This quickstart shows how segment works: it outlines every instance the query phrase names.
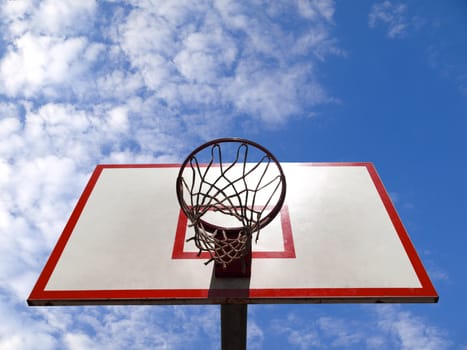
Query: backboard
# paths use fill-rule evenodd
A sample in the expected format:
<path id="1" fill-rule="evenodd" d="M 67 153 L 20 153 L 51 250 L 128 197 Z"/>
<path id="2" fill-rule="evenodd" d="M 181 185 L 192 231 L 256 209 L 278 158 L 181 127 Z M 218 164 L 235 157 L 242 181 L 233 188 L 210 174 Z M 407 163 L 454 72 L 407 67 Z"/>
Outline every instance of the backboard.
<path id="1" fill-rule="evenodd" d="M 251 278 L 215 278 L 212 264 L 205 265 L 207 252 L 200 255 L 192 242 L 186 242 L 191 230 L 176 198 L 175 183 L 180 164 L 118 165 L 97 165 L 28 299 L 28 305 L 183 304 L 269 303 L 407 302 L 437 302 L 438 296 L 372 163 L 281 163 L 287 182 L 287 194 L 280 213 L 261 233 L 257 243 L 253 243 Z"/>

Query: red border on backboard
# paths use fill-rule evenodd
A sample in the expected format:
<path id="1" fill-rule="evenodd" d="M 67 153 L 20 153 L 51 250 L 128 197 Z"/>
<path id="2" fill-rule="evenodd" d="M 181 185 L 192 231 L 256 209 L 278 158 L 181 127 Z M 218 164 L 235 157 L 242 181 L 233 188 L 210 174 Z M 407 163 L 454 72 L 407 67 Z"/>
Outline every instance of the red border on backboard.
<path id="1" fill-rule="evenodd" d="M 281 227 L 283 243 L 283 251 L 255 251 L 253 246 L 252 258 L 295 258 L 295 250 L 288 206 L 284 204 L 280 212 Z M 173 250 L 172 259 L 210 259 L 210 256 L 208 252 L 203 252 L 199 255 L 198 252 L 186 251 L 184 249 L 184 244 L 186 240 L 187 227 L 188 221 L 186 216 L 180 208 Z"/>
<path id="2" fill-rule="evenodd" d="M 366 167 L 415 271 L 422 286 L 421 288 L 319 288 L 265 289 L 225 290 L 194 289 L 190 290 L 182 289 L 160 290 L 77 290 L 47 291 L 45 288 L 52 273 L 85 206 L 88 199 L 104 168 L 179 168 L 180 164 L 146 164 L 98 165 L 91 176 L 69 219 L 31 293 L 27 301 L 29 305 L 102 305 L 125 304 L 216 304 L 230 302 L 261 303 L 325 303 L 364 302 L 438 302 L 438 296 L 408 235 L 372 163 L 301 163 L 296 165 L 305 166 L 359 166 Z M 284 220 L 286 226 L 290 224 L 287 211 L 286 219 L 281 215 L 283 231 L 292 233 L 289 229 L 284 230 Z"/>

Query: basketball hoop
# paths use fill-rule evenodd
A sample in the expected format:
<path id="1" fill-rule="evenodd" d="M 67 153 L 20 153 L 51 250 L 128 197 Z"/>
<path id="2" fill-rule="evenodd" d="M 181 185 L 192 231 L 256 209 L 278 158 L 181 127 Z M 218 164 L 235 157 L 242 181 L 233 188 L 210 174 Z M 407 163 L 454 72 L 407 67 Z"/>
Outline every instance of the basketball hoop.
<path id="1" fill-rule="evenodd" d="M 207 142 L 194 150 L 185 160 L 181 166 L 177 180 L 177 197 L 182 209 L 194 228 L 194 236 L 187 240 L 193 240 L 200 253 L 204 251 L 209 252 L 210 258 L 205 264 L 214 261 L 225 268 L 234 261 L 251 254 L 251 240 L 255 233 L 258 241 L 260 230 L 270 223 L 279 212 L 284 202 L 286 191 L 286 180 L 280 164 L 270 151 L 255 142 L 238 138 L 222 138 Z"/>

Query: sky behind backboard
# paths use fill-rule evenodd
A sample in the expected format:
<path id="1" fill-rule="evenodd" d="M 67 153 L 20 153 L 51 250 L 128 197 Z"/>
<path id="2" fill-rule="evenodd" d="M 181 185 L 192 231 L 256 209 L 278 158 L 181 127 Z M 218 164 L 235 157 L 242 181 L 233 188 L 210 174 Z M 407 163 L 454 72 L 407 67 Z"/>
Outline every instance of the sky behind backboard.
<path id="1" fill-rule="evenodd" d="M 197 145 L 214 137 L 237 136 L 251 139 L 269 148 L 281 161 L 373 161 L 441 297 L 436 305 L 364 305 L 250 306 L 249 311 L 249 349 L 314 348 L 361 349 L 466 349 L 465 268 L 466 157 L 467 69 L 467 5 L 461 0 L 447 2 L 405 1 L 230 1 L 47 1 L 2 0 L 0 7 L 0 349 L 7 349 L 89 349 L 167 349 L 219 348 L 218 308 L 214 307 L 145 307 L 27 308 L 25 300 L 96 163 L 143 163 L 178 162 Z"/>

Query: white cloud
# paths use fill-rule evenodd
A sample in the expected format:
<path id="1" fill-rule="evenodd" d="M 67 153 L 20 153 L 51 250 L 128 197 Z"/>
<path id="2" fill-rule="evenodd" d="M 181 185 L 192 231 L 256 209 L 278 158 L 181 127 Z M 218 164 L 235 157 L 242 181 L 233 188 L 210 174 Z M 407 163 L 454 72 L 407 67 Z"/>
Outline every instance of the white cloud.
<path id="1" fill-rule="evenodd" d="M 297 4 L 300 14 L 305 17 L 311 19 L 316 19 L 322 17 L 330 22 L 334 21 L 332 19 L 334 12 L 334 1 L 324 0 L 317 0 L 313 1 L 307 0 L 297 0 Z"/>
<path id="2" fill-rule="evenodd" d="M 363 339 L 365 339 L 361 331 L 352 327 L 352 321 L 351 321 L 324 316 L 317 319 L 317 324 L 324 336 L 330 339 L 333 339 L 331 343 L 333 346 L 338 347 L 348 348 L 355 344 L 361 343 Z"/>
<path id="3" fill-rule="evenodd" d="M 123 132 L 127 131 L 129 126 L 128 117 L 128 111 L 126 107 L 122 107 L 120 106 L 121 107 L 116 107 L 110 110 L 109 113 L 108 120 L 108 124 L 110 128 L 110 132 L 114 131 L 115 132 Z"/>
<path id="4" fill-rule="evenodd" d="M 68 89 L 72 88 L 72 82 L 88 70 L 90 66 L 95 59 L 100 48 L 95 45 L 89 46 L 86 37 L 59 38 L 41 35 L 35 35 L 27 32 L 16 40 L 13 45 L 9 46 L 8 52 L 0 63 L 0 93 L 2 92 L 10 97 L 20 95 L 27 97 L 31 97 L 42 94 L 54 97 L 63 93 L 63 85 Z"/>
<path id="5" fill-rule="evenodd" d="M 409 25 L 409 21 L 407 13 L 408 9 L 407 5 L 402 3 L 394 4 L 387 0 L 386 1 L 374 4 L 369 14 L 369 24 L 370 28 L 375 28 L 379 24 L 381 24 L 387 28 L 387 36 L 390 38 L 400 38 L 405 36 Z"/>
<path id="6" fill-rule="evenodd" d="M 144 86 L 144 83 L 140 73 L 133 73 L 119 69 L 115 69 L 107 74 L 101 76 L 97 78 L 97 89 L 99 96 L 105 99 L 115 99 L 118 101 L 123 101 L 132 96 Z"/>
<path id="7" fill-rule="evenodd" d="M 237 55 L 237 48 L 233 40 L 226 35 L 223 31 L 217 29 L 208 33 L 190 33 L 183 41 L 183 46 L 174 58 L 174 62 L 182 76 L 189 81 L 204 83 L 214 82 L 221 77 L 225 69 L 230 70 Z"/>
<path id="8" fill-rule="evenodd" d="M 85 35 L 94 25 L 96 2 L 91 0 L 79 1 L 67 1 L 49 0 L 45 1 L 6 1 L 2 3 L 1 7 L 3 38 L 7 44 L 4 56 L 0 58 L 0 93 L 11 98 L 23 97 L 30 98 L 44 97 L 58 99 L 68 99 L 74 95 L 82 97 L 93 84 L 89 81 L 83 86 L 84 79 L 103 52 L 103 44 L 90 39 Z"/>
<path id="9" fill-rule="evenodd" d="M 137 306 L 129 307 L 85 307 L 63 308 L 31 308 L 26 311 L 23 306 L 13 297 L 7 304 L 6 300 L 7 294 L 1 293 L 0 298 L 0 349 L 5 350 L 43 349 L 50 350 L 71 349 L 75 350 L 94 349 L 108 350 L 141 349 L 179 349 L 196 348 L 217 349 L 220 342 L 219 335 L 219 311 L 217 307 L 204 306 L 200 307 L 168 306 L 146 307 Z"/>
<path id="10" fill-rule="evenodd" d="M 313 321 L 304 322 L 300 315 L 293 313 L 289 313 L 282 319 L 275 319 L 271 320 L 271 328 L 274 333 L 286 336 L 288 343 L 295 346 L 299 349 L 303 349 L 318 348 L 322 345 L 320 335 Z"/>
<path id="11" fill-rule="evenodd" d="M 264 333 L 263 331 L 253 319 L 252 321 L 250 317 L 247 323 L 247 348 L 250 349 L 264 349 L 263 340 L 264 342 Z"/>
<path id="12" fill-rule="evenodd" d="M 94 344 L 90 337 L 83 333 L 69 333 L 65 335 L 65 343 L 67 347 L 67 349 L 74 350 L 81 350 L 90 349 L 94 347 Z"/>
<path id="13" fill-rule="evenodd" d="M 405 350 L 423 350 L 437 350 L 448 349 L 452 343 L 447 339 L 447 334 L 438 328 L 427 323 L 420 317 L 410 312 L 401 310 L 401 308 L 396 306 L 382 306 L 377 309 L 377 314 L 379 319 L 378 326 L 389 336 L 394 340 L 398 348 Z"/>
<path id="14" fill-rule="evenodd" d="M 67 35 L 88 29 L 92 25 L 96 8 L 96 0 L 82 0 L 78 1 L 68 0 L 47 0 L 39 2 L 38 6 L 31 23 L 32 27 L 43 33 L 50 34 L 60 33 L 61 35 L 66 34 Z"/>
<path id="15" fill-rule="evenodd" d="M 113 39 L 122 50 L 130 65 L 142 80 L 146 88 L 169 105 L 182 109 L 198 108 L 208 112 L 206 116 L 212 116 L 214 111 L 223 106 L 233 107 L 228 114 L 247 116 L 274 125 L 280 124 L 292 116 L 299 116 L 304 106 L 332 101 L 316 80 L 309 55 L 314 54 L 317 61 L 325 59 L 328 55 L 342 54 L 328 33 L 333 11 L 333 1 L 319 1 L 306 3 L 314 12 L 314 16 L 304 16 L 300 3 L 294 8 L 286 7 L 298 21 L 303 21 L 303 30 L 291 33 L 279 24 L 283 13 L 271 11 L 272 5 L 266 5 L 266 11 L 274 13 L 275 19 L 260 15 L 252 18 L 252 9 L 237 2 L 214 2 L 215 9 L 210 8 L 208 3 L 201 2 L 184 2 L 156 7 L 140 3 L 114 25 L 119 29 L 113 32 Z M 114 71 L 113 75 L 124 76 Z M 301 60 L 308 55 L 306 62 Z M 255 12 L 261 13 L 262 7 Z"/>
<path id="16" fill-rule="evenodd" d="M 67 3 L 50 0 L 42 2 L 32 2 L 23 7 L 3 6 L 2 11 L 6 16 L 5 27 L 10 43 L 0 63 L 0 92 L 12 98 L 48 98 L 58 102 L 74 100 L 89 104 L 96 98 L 121 101 L 144 94 L 145 98 L 155 98 L 170 108 L 189 114 L 195 109 L 203 110 L 204 118 L 211 118 L 220 111 L 227 119 L 248 118 L 274 125 L 281 124 L 289 118 L 300 116 L 302 111 L 314 105 L 333 101 L 316 79 L 313 65 L 331 55 L 342 54 L 330 32 L 335 3 L 326 0 L 287 2 L 245 5 L 237 2 L 214 2 L 214 7 L 203 1 L 185 1 L 169 2 L 155 6 L 143 1 L 133 1 L 131 7 L 114 2 L 112 16 L 98 22 L 100 7 L 93 1 Z M 284 12 L 300 25 L 292 32 L 281 24 Z M 86 31 L 93 28 L 100 30 L 88 36 Z M 244 69 L 258 66 L 259 61 L 262 69 Z M 260 15 L 266 10 L 271 16 Z M 209 127 L 209 123 L 203 122 L 203 127 Z"/>
<path id="17" fill-rule="evenodd" d="M 279 123 L 283 122 L 285 117 L 299 113 L 299 92 L 294 87 L 299 85 L 302 81 L 304 72 L 298 67 L 294 69 L 285 69 L 281 72 L 271 71 L 267 69 L 263 69 L 256 65 L 241 64 L 238 68 L 238 73 L 233 82 L 227 87 L 226 92 L 234 105 L 241 112 L 254 115 L 266 122 L 275 123 Z M 321 96 L 316 96 L 318 100 Z"/>
<path id="18" fill-rule="evenodd" d="M 316 316 L 316 307 L 308 306 L 297 311 L 291 312 L 280 319 L 266 320 L 267 325 L 259 324 L 262 328 L 269 328 L 272 332 L 286 336 L 289 344 L 301 349 L 307 349 L 311 348 L 322 349 L 334 348 L 339 349 L 408 349 L 412 350 L 423 349 L 448 349 L 451 344 L 447 333 L 437 326 L 431 324 L 408 308 L 396 305 L 369 305 L 365 306 L 353 306 L 346 310 L 345 316 L 326 315 L 320 312 Z"/>
<path id="19" fill-rule="evenodd" d="M 33 0 L 25 0 L 17 1 L 14 0 L 10 1 L 4 1 L 0 6 L 0 10 L 5 24 L 6 34 L 10 40 L 24 35 L 28 30 L 38 34 L 56 36 L 71 36 L 88 30 L 93 24 L 95 11 L 97 7 L 95 0 L 84 0 L 80 1 L 66 0 L 47 0 L 43 1 Z"/>
<path id="20" fill-rule="evenodd" d="M 34 0 L 26 0 L 24 1 L 5 1 L 0 4 L 0 14 L 2 17 L 2 24 L 3 36 L 10 40 L 25 33 L 30 27 L 30 22 L 31 14 L 34 10 L 36 6 Z"/>
<path id="21" fill-rule="evenodd" d="M 39 323 L 34 321 L 34 317 L 30 313 L 22 312 L 18 312 L 21 307 L 17 302 L 16 298 L 3 290 L 0 296 L 0 349 L 5 350 L 36 349 L 39 343 L 42 349 L 57 349 L 58 342 L 55 335 L 51 330 L 49 325 L 45 322 Z"/>

